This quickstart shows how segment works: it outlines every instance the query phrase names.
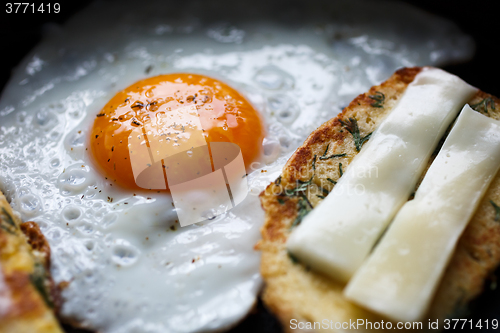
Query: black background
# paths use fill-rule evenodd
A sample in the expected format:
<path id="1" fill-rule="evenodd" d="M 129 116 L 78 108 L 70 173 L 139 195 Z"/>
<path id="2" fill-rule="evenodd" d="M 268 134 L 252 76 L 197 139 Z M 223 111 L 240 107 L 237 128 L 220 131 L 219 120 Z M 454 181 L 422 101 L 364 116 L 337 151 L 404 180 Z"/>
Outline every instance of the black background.
<path id="1" fill-rule="evenodd" d="M 403 0 L 427 11 L 454 21 L 464 32 L 472 36 L 476 43 L 476 52 L 474 58 L 466 63 L 446 66 L 444 69 L 459 76 L 472 85 L 479 87 L 483 90 L 496 96 L 500 96 L 498 61 L 500 57 L 499 18 L 499 12 L 496 5 L 498 1 L 453 1 L 425 0 L 419 1 Z M 58 1 L 61 5 L 61 11 L 57 14 L 38 13 L 34 14 L 5 14 L 5 4 L 10 1 L 4 1 L 0 13 L 0 92 L 9 79 L 11 72 L 25 55 L 40 41 L 41 37 L 42 26 L 47 22 L 64 23 L 69 17 L 89 4 L 90 0 L 75 1 Z M 492 291 L 488 281 L 485 287 L 488 291 L 478 298 L 471 306 L 469 317 L 475 320 L 482 319 L 500 319 L 500 287 Z M 230 332 L 256 332 L 271 333 L 281 332 L 278 322 L 260 305 L 239 325 Z M 274 1 L 282 2 L 284 6 L 291 6 L 298 1 Z M 81 332 L 67 327 L 68 332 Z M 480 332 L 489 332 L 484 329 Z"/>

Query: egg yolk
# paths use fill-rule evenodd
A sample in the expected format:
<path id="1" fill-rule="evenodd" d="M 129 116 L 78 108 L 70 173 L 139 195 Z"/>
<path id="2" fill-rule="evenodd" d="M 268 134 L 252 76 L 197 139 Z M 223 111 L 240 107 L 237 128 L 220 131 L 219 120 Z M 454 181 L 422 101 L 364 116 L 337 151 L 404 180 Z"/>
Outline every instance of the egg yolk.
<path id="1" fill-rule="evenodd" d="M 131 189 L 140 188 L 135 182 L 131 161 L 129 145 L 129 137 L 146 124 L 161 116 L 175 115 L 175 110 L 188 106 L 197 108 L 205 142 L 230 142 L 239 145 L 247 171 L 250 164 L 258 159 L 261 153 L 262 143 L 265 133 L 260 115 L 244 97 L 235 90 L 224 83 L 209 77 L 193 74 L 178 73 L 157 76 L 142 80 L 117 93 L 104 107 L 97 115 L 91 131 L 91 147 L 93 155 L 98 164 L 105 172 L 108 178 L 120 185 Z M 183 118 L 173 123 L 184 131 L 188 124 L 183 124 Z M 181 139 L 177 145 L 182 145 Z"/>

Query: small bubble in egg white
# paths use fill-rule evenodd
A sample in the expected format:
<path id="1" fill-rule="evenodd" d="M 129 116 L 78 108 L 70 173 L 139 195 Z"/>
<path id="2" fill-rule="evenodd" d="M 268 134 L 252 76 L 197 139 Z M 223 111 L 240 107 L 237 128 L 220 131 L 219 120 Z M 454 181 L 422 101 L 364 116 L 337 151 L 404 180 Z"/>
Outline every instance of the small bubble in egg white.
<path id="1" fill-rule="evenodd" d="M 91 283 L 95 280 L 95 275 L 93 271 L 89 269 L 88 269 L 84 271 L 83 274 L 84 275 L 86 280 Z"/>
<path id="2" fill-rule="evenodd" d="M 57 122 L 57 118 L 53 113 L 49 111 L 45 108 L 43 108 L 37 112 L 35 116 L 35 124 L 40 127 L 42 128 L 46 128 L 50 126 L 54 126 Z"/>
<path id="3" fill-rule="evenodd" d="M 17 191 L 17 193 L 18 197 L 22 197 L 26 195 L 31 193 L 31 191 L 28 187 L 22 186 L 24 187 L 20 187 Z"/>
<path id="4" fill-rule="evenodd" d="M 42 186 L 42 196 L 45 197 L 50 197 L 53 193 L 52 186 L 47 184 Z"/>
<path id="5" fill-rule="evenodd" d="M 67 150 L 72 153 L 76 155 L 72 157 L 77 159 L 77 155 L 80 159 L 83 155 L 83 151 L 84 145 L 86 139 L 86 135 L 85 131 L 79 130 L 72 133 L 71 133 L 67 136 L 64 143 Z"/>
<path id="6" fill-rule="evenodd" d="M 18 124 L 23 125 L 25 125 L 29 123 L 30 117 L 28 117 L 26 112 L 24 111 L 20 111 L 22 112 L 18 112 L 16 117 L 17 119 Z"/>
<path id="7" fill-rule="evenodd" d="M 114 246 L 112 250 L 112 260 L 117 264 L 124 266 L 129 266 L 135 263 L 139 256 L 139 252 L 136 248 L 131 245 L 127 244 L 120 244 Z"/>
<path id="8" fill-rule="evenodd" d="M 84 101 L 77 96 L 71 96 L 65 101 L 66 105 L 66 113 L 70 115 L 71 118 L 76 119 L 80 118 L 81 117 L 85 114 L 86 106 Z"/>
<path id="9" fill-rule="evenodd" d="M 269 164 L 275 161 L 279 156 L 281 152 L 281 146 L 279 142 L 276 138 L 264 138 L 262 146 L 263 146 L 263 159 L 264 163 Z"/>
<path id="10" fill-rule="evenodd" d="M 279 142 L 284 151 L 288 151 L 289 149 L 292 145 L 292 141 L 289 137 L 285 136 L 280 136 L 279 138 Z"/>
<path id="11" fill-rule="evenodd" d="M 94 228 L 93 225 L 87 222 L 80 222 L 76 227 L 79 232 L 84 235 L 89 235 L 93 233 L 94 232 Z"/>
<path id="12" fill-rule="evenodd" d="M 66 109 L 63 104 L 59 103 L 55 104 L 53 104 L 49 105 L 49 109 L 50 109 L 57 113 L 61 114 L 65 112 L 66 110 Z"/>
<path id="13" fill-rule="evenodd" d="M 39 199 L 36 195 L 32 194 L 28 194 L 23 196 L 20 198 L 20 207 L 23 213 L 27 214 L 28 215 L 32 215 L 40 210 L 41 210 L 41 199 Z"/>
<path id="14" fill-rule="evenodd" d="M 90 185 L 91 185 L 92 179 L 89 172 L 89 167 L 82 168 L 80 163 L 79 165 L 74 165 L 64 170 L 59 177 L 57 184 L 63 194 L 67 195 L 80 193 Z"/>
<path id="15" fill-rule="evenodd" d="M 61 136 L 61 133 L 57 131 L 52 131 L 49 136 L 50 140 L 54 141 L 58 141 Z"/>
<path id="16" fill-rule="evenodd" d="M 45 146 L 47 144 L 49 140 L 46 136 L 42 136 L 42 137 L 37 138 L 36 142 L 37 146 L 41 148 Z"/>
<path id="17" fill-rule="evenodd" d="M 36 221 L 36 223 L 42 231 L 48 227 L 48 223 L 44 221 Z"/>
<path id="18" fill-rule="evenodd" d="M 16 171 L 17 172 L 22 172 L 27 169 L 28 166 L 26 162 L 22 161 L 15 161 L 17 162 L 13 164 L 12 169 Z"/>
<path id="19" fill-rule="evenodd" d="M 33 159 L 37 157 L 38 150 L 37 147 L 33 146 L 34 145 L 30 145 L 25 148 L 24 156 L 28 159 Z"/>
<path id="20" fill-rule="evenodd" d="M 100 202 L 95 202 L 92 207 L 93 210 L 98 210 L 102 208 L 103 206 L 104 205 Z"/>
<path id="21" fill-rule="evenodd" d="M 76 205 L 70 205 L 72 206 L 67 206 L 63 209 L 62 214 L 64 220 L 68 223 L 74 223 L 80 220 L 82 216 L 82 212 L 80 208 Z"/>
<path id="22" fill-rule="evenodd" d="M 296 102 L 292 97 L 282 94 L 276 94 L 268 97 L 268 112 L 272 115 L 276 116 L 279 121 L 284 124 L 291 124 L 298 116 L 300 112 Z"/>
<path id="23" fill-rule="evenodd" d="M 262 88 L 269 90 L 290 89 L 294 88 L 294 80 L 293 76 L 292 76 L 276 66 L 272 65 L 267 65 L 257 71 L 254 77 L 254 81 Z"/>
<path id="24" fill-rule="evenodd" d="M 62 234 L 59 228 L 55 227 L 49 230 L 49 231 L 45 233 L 45 236 L 50 240 L 59 240 L 62 236 Z"/>

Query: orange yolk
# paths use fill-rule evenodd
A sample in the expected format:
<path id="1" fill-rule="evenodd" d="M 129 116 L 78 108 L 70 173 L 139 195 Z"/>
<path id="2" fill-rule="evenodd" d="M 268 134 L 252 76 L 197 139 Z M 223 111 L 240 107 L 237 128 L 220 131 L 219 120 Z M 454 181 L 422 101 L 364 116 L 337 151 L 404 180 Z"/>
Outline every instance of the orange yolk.
<path id="1" fill-rule="evenodd" d="M 91 148 L 95 159 L 105 172 L 108 178 L 125 187 L 133 189 L 140 188 L 135 181 L 132 168 L 128 142 L 132 132 L 136 133 L 139 127 L 157 117 L 187 106 L 196 106 L 204 136 L 207 142 L 230 142 L 239 146 L 247 169 L 251 163 L 258 159 L 261 153 L 262 142 L 265 133 L 262 121 L 258 113 L 246 99 L 235 90 L 222 82 L 202 75 L 177 73 L 162 75 L 145 79 L 134 84 L 116 94 L 104 107 L 97 116 L 94 122 L 91 134 Z M 178 124 L 184 129 L 181 118 Z"/>

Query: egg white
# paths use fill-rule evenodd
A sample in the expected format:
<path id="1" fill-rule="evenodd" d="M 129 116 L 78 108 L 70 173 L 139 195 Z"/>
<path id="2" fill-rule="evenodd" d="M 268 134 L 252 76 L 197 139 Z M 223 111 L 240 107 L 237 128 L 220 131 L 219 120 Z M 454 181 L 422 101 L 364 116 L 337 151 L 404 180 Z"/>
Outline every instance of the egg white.
<path id="1" fill-rule="evenodd" d="M 187 2 L 143 1 L 95 2 L 62 26 L 48 26 L 45 38 L 26 58 L 14 73 L 0 100 L 0 186 L 23 219 L 37 221 L 52 247 L 52 273 L 56 282 L 69 281 L 64 293 L 63 317 L 77 320 L 82 326 L 106 332 L 187 332 L 221 330 L 233 326 L 246 315 L 255 302 L 262 281 L 258 273 L 259 255 L 253 248 L 258 239 L 263 216 L 257 195 L 278 175 L 287 158 L 315 127 L 338 113 L 354 96 L 386 78 L 399 66 L 434 65 L 467 59 L 473 53 L 473 42 L 450 23 L 400 3 L 353 1 L 303 3 L 280 9 L 274 3 Z M 265 119 L 268 134 L 264 142 L 264 156 L 248 177 L 250 193 L 242 204 L 213 220 L 179 228 L 171 197 L 154 192 L 124 190 L 106 179 L 91 157 L 88 136 L 96 114 L 116 92 L 145 77 L 171 72 L 190 72 L 208 75 L 229 83 L 248 98 Z"/>

